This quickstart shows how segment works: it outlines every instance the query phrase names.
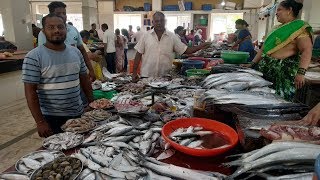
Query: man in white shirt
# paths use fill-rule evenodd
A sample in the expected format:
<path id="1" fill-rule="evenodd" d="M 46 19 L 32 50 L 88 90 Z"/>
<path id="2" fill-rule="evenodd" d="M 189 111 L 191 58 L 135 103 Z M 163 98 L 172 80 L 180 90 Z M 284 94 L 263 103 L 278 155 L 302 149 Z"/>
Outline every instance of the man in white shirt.
<path id="1" fill-rule="evenodd" d="M 102 24 L 102 29 L 106 29 L 106 32 L 105 30 L 103 40 L 104 46 L 104 52 L 107 65 L 107 70 L 111 73 L 116 73 L 116 53 L 115 54 L 116 50 L 115 45 L 116 37 L 114 32 L 108 29 L 108 25 L 106 24 Z"/>
<path id="2" fill-rule="evenodd" d="M 156 12 L 153 16 L 153 21 L 154 29 L 149 31 L 145 33 L 141 39 L 135 47 L 137 51 L 134 62 L 133 75 L 133 81 L 136 82 L 139 78 L 137 73 L 138 66 L 142 58 L 141 71 L 141 77 L 157 77 L 165 75 L 172 67 L 173 53 L 176 52 L 179 54 L 190 54 L 195 52 L 201 49 L 208 48 L 211 43 L 204 43 L 198 46 L 194 47 L 188 47 L 184 44 L 181 41 L 174 33 L 170 32 L 165 29 L 165 15 L 161 12 Z"/>
<path id="3" fill-rule="evenodd" d="M 139 41 L 142 37 L 143 36 L 143 32 L 141 30 L 139 26 L 137 26 L 137 32 L 132 35 L 132 40 L 136 39 L 135 40 L 135 42 L 139 42 Z"/>

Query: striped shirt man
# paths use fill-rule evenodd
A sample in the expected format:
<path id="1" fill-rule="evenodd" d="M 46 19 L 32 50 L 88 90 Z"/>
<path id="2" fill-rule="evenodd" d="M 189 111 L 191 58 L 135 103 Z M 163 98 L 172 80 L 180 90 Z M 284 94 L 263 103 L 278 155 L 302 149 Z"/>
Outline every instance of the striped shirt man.
<path id="1" fill-rule="evenodd" d="M 22 79 L 24 83 L 37 84 L 37 93 L 42 114 L 46 116 L 65 116 L 72 117 L 81 115 L 83 112 L 83 107 L 80 95 L 80 85 L 79 74 L 86 74 L 87 70 L 82 54 L 78 49 L 69 45 L 62 51 L 56 51 L 48 48 L 41 44 L 40 46 L 30 51 L 26 56 L 23 63 L 22 72 L 23 72 Z"/>

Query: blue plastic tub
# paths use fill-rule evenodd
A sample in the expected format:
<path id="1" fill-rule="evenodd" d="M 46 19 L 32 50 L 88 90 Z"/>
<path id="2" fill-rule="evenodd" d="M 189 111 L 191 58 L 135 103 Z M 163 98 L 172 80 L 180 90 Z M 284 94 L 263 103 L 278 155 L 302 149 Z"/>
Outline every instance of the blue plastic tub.
<path id="1" fill-rule="evenodd" d="M 149 3 L 144 3 L 144 11 L 151 11 L 151 4 Z"/>
<path id="2" fill-rule="evenodd" d="M 179 11 L 179 6 L 177 5 L 167 5 L 163 7 L 163 10 L 166 11 Z"/>
<path id="3" fill-rule="evenodd" d="M 212 9 L 212 4 L 203 4 L 202 6 L 202 10 L 207 11 L 211 11 Z"/>
<path id="4" fill-rule="evenodd" d="M 191 69 L 202 69 L 204 65 L 205 62 L 198 60 L 186 60 L 182 62 L 181 74 L 186 75 L 186 70 Z"/>
<path id="5" fill-rule="evenodd" d="M 186 2 L 184 3 L 185 9 L 186 10 L 192 10 L 192 2 Z"/>

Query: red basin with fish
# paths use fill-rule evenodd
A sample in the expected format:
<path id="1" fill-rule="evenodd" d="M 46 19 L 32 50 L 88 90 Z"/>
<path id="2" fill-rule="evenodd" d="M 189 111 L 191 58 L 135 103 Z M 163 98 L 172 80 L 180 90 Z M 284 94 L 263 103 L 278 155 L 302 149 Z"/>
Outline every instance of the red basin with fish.
<path id="1" fill-rule="evenodd" d="M 226 152 L 236 146 L 238 142 L 238 135 L 235 130 L 227 125 L 214 120 L 207 119 L 203 118 L 182 118 L 167 123 L 163 126 L 162 131 L 162 135 L 167 142 L 174 148 L 179 151 L 189 155 L 198 156 L 214 156 L 219 155 Z M 220 144 L 216 147 L 208 149 L 202 149 L 190 148 L 186 146 L 183 146 L 170 139 L 169 136 L 172 132 L 179 128 L 187 128 L 192 125 L 194 127 L 199 126 L 203 127 L 203 130 L 207 131 L 211 131 L 213 132 L 212 136 L 214 137 L 206 140 L 211 140 L 213 144 Z"/>

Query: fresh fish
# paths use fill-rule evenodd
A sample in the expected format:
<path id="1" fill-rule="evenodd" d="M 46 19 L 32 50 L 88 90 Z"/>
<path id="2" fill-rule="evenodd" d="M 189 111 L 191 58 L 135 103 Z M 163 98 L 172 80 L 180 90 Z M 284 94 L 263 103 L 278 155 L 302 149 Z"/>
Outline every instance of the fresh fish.
<path id="1" fill-rule="evenodd" d="M 148 174 L 148 177 L 147 175 L 146 180 L 172 180 L 172 178 L 165 176 L 160 175 L 148 169 L 146 169 L 146 170 Z"/>
<path id="2" fill-rule="evenodd" d="M 242 91 L 247 89 L 251 86 L 250 85 L 248 82 L 228 82 L 226 83 L 215 87 L 218 89 L 224 89 L 230 91 Z"/>
<path id="3" fill-rule="evenodd" d="M 238 165 L 250 162 L 255 160 L 259 158 L 273 153 L 282 151 L 293 148 L 302 148 L 319 149 L 320 152 L 320 145 L 310 144 L 306 143 L 294 142 L 274 142 L 270 144 L 266 146 L 265 146 L 249 156 L 239 160 L 233 161 L 235 162 L 225 163 L 231 166 L 234 165 Z"/>
<path id="4" fill-rule="evenodd" d="M 94 172 L 89 173 L 87 176 L 85 176 L 84 178 L 80 178 L 78 179 L 87 180 L 96 180 L 96 176 Z"/>
<path id="5" fill-rule="evenodd" d="M 160 133 L 162 130 L 162 128 L 158 128 L 154 127 L 156 128 L 151 128 L 152 132 L 156 133 L 154 132 L 156 132 Z"/>
<path id="6" fill-rule="evenodd" d="M 184 128 L 179 128 L 177 129 L 170 134 L 170 137 L 173 137 L 177 134 L 179 134 L 183 132 L 184 130 Z"/>
<path id="7" fill-rule="evenodd" d="M 232 179 L 252 169 L 257 169 L 255 168 L 263 167 L 270 164 L 286 162 L 309 162 L 314 163 L 315 160 L 320 153 L 319 149 L 301 148 L 294 148 L 290 149 L 274 153 L 263 157 L 254 161 L 244 164 L 235 172 L 230 176 L 227 178 Z"/>
<path id="8" fill-rule="evenodd" d="M 203 127 L 199 126 L 195 126 L 197 127 L 194 127 L 194 131 L 199 131 L 203 130 Z"/>
<path id="9" fill-rule="evenodd" d="M 158 139 L 161 135 L 158 133 L 153 133 L 153 134 L 151 138 L 152 142 L 154 142 L 158 140 Z"/>
<path id="10" fill-rule="evenodd" d="M 141 141 L 142 137 L 141 136 L 138 136 L 134 137 L 132 141 L 135 143 L 137 143 Z"/>
<path id="11" fill-rule="evenodd" d="M 79 174 L 78 178 L 82 180 L 83 179 L 90 174 L 93 173 L 89 168 L 85 168 L 85 170 L 84 168 L 80 174 Z"/>
<path id="12" fill-rule="evenodd" d="M 174 178 L 179 179 L 183 179 L 187 180 L 192 179 L 211 180 L 217 180 L 217 178 L 213 177 L 194 171 L 194 170 L 176 166 L 171 164 L 161 165 L 153 163 L 149 161 L 146 161 L 142 162 L 142 164 L 143 166 L 152 170 L 160 174 Z"/>
<path id="13" fill-rule="evenodd" d="M 26 166 L 27 167 L 31 169 L 35 170 L 41 167 L 41 163 L 37 161 L 30 158 L 23 158 L 21 159 Z"/>
<path id="14" fill-rule="evenodd" d="M 199 146 L 203 143 L 203 140 L 199 140 L 191 142 L 189 145 L 186 146 L 190 148 L 195 148 Z"/>
<path id="15" fill-rule="evenodd" d="M 127 144 L 123 142 L 103 142 L 102 144 L 106 146 L 112 147 L 116 147 L 125 148 L 133 150 L 133 148 Z"/>
<path id="16" fill-rule="evenodd" d="M 179 145 L 185 146 L 189 145 L 192 141 L 196 140 L 196 138 L 187 138 L 189 139 L 185 139 L 178 143 L 181 144 Z"/>
<path id="17" fill-rule="evenodd" d="M 112 177 L 115 178 L 120 178 L 125 179 L 126 177 L 126 173 L 112 169 L 113 168 L 102 167 L 104 168 L 99 168 L 98 171 L 102 173 Z"/>
<path id="18" fill-rule="evenodd" d="M 188 133 L 192 133 L 194 129 L 194 127 L 193 126 L 189 126 L 186 131 Z"/>
<path id="19" fill-rule="evenodd" d="M 139 144 L 139 149 L 141 153 L 146 155 L 149 151 L 151 147 L 151 140 L 144 140 L 146 141 L 141 141 Z"/>
<path id="20" fill-rule="evenodd" d="M 149 130 L 144 134 L 142 139 L 145 140 L 147 140 L 151 138 L 153 134 L 152 130 Z"/>
<path id="21" fill-rule="evenodd" d="M 122 153 L 120 153 L 114 157 L 110 163 L 110 167 L 114 168 L 119 166 L 121 164 L 123 157 L 122 158 Z"/>
<path id="22" fill-rule="evenodd" d="M 94 133 L 91 133 L 89 137 L 84 140 L 83 143 L 87 143 L 93 141 L 95 139 L 96 139 L 98 133 L 96 132 L 92 132 Z"/>
<path id="23" fill-rule="evenodd" d="M 266 178 L 266 180 L 310 180 L 312 179 L 314 174 L 313 172 L 308 172 L 310 173 L 304 173 L 292 174 L 280 176 L 273 176 L 266 174 L 262 173 L 258 174 L 260 176 L 264 178 Z"/>
<path id="24" fill-rule="evenodd" d="M 108 166 L 109 164 L 109 162 L 113 161 L 111 160 L 113 159 L 107 156 L 103 156 L 96 154 L 90 154 L 90 156 L 92 160 L 93 161 L 98 164 L 102 166 Z"/>
<path id="25" fill-rule="evenodd" d="M 131 136 L 124 136 L 112 137 L 109 141 L 115 142 L 119 141 L 120 142 L 126 142 L 130 140 L 135 136 L 133 135 L 129 135 Z"/>
<path id="26" fill-rule="evenodd" d="M 152 142 L 152 143 L 148 152 L 146 155 L 148 156 L 152 156 L 154 153 L 157 143 L 156 142 Z"/>
<path id="27" fill-rule="evenodd" d="M 9 180 L 29 180 L 29 177 L 26 175 L 15 173 L 2 173 L 4 174 L 0 174 L 0 179 Z"/>
<path id="28" fill-rule="evenodd" d="M 164 151 L 155 159 L 160 160 L 166 159 L 174 155 L 175 154 L 175 150 L 169 149 Z"/>
<path id="29" fill-rule="evenodd" d="M 132 130 L 134 128 L 131 126 L 125 126 L 121 127 L 117 127 L 110 129 L 107 133 L 111 136 L 116 136 L 121 135 Z"/>

